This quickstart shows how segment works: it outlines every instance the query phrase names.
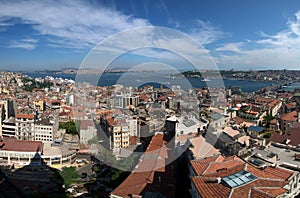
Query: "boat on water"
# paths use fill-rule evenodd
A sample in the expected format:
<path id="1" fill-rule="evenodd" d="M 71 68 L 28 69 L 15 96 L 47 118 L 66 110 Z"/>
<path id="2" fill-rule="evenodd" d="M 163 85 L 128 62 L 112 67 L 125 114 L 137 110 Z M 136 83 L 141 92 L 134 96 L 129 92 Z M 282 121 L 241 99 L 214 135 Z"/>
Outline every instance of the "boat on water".
<path id="1" fill-rule="evenodd" d="M 207 82 L 211 80 L 208 79 L 203 79 L 200 81 Z"/>

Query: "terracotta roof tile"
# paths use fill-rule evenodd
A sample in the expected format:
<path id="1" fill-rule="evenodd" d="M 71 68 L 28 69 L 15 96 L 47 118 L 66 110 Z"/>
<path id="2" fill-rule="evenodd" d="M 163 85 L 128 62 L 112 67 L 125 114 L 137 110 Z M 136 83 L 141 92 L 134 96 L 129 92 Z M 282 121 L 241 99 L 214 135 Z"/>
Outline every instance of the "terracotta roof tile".
<path id="1" fill-rule="evenodd" d="M 297 111 L 292 111 L 292 112 L 281 115 L 280 118 L 281 120 L 290 121 L 296 121 L 298 119 L 298 115 Z"/>
<path id="2" fill-rule="evenodd" d="M 267 167 L 264 169 L 259 169 L 247 163 L 236 156 L 231 156 L 226 158 L 219 158 L 219 161 L 216 157 L 200 160 L 194 160 L 190 162 L 192 166 L 198 175 L 198 176 L 192 178 L 192 181 L 195 186 L 201 197 L 226 197 L 239 198 L 244 197 L 263 198 L 276 197 L 285 193 L 286 191 L 283 187 L 288 184 L 288 180 L 295 172 L 276 167 Z M 238 186 L 234 188 L 230 188 L 222 181 L 218 185 L 217 178 L 222 178 L 243 171 L 243 170 L 251 173 L 258 178 L 243 185 Z"/>
<path id="3" fill-rule="evenodd" d="M 27 141 L 17 140 L 14 138 L 5 138 L 4 136 L 3 141 L 3 147 L 1 148 L 2 150 L 13 151 L 30 152 L 41 152 L 42 150 L 42 142 L 40 141 Z"/>
<path id="4" fill-rule="evenodd" d="M 230 193 L 231 189 L 230 188 L 223 185 L 217 184 L 219 183 L 209 181 L 209 178 L 201 177 L 193 177 L 192 180 L 192 182 L 199 193 L 200 195 L 201 193 L 201 197 L 206 198 L 213 198 L 211 197 L 221 198 L 228 197 Z"/>
<path id="5" fill-rule="evenodd" d="M 258 191 L 261 191 L 265 193 L 266 194 L 276 197 L 286 192 L 287 190 L 281 187 L 255 187 L 254 189 Z"/>
<path id="6" fill-rule="evenodd" d="M 25 118 L 26 119 L 33 119 L 34 117 L 34 115 L 32 114 L 17 114 L 16 118 L 21 119 Z"/>
<path id="7" fill-rule="evenodd" d="M 166 159 L 168 156 L 166 144 L 168 143 L 164 139 L 164 134 L 158 134 L 153 136 L 151 141 L 143 157 L 136 168 L 134 170 L 126 179 L 123 183 L 116 188 L 111 194 L 116 195 L 122 197 L 132 197 L 132 195 L 142 195 L 146 192 L 158 192 L 158 191 L 167 197 L 174 197 L 173 192 L 168 186 L 173 185 L 175 181 L 173 169 L 173 163 L 166 165 Z"/>
<path id="8" fill-rule="evenodd" d="M 202 173 L 206 170 L 209 165 L 209 163 L 204 163 L 197 161 L 191 161 L 190 163 L 197 175 L 202 175 Z"/>
<path id="9" fill-rule="evenodd" d="M 234 188 L 232 193 L 231 198 L 235 198 L 248 197 L 250 189 L 254 187 L 279 187 L 283 188 L 287 183 L 288 182 L 275 180 L 265 179 L 258 179 L 254 181 L 242 186 L 235 188 Z"/>
<path id="10" fill-rule="evenodd" d="M 265 193 L 259 190 L 254 187 L 255 188 L 251 188 L 250 191 L 250 197 L 253 198 L 275 198 L 275 197 Z"/>
<path id="11" fill-rule="evenodd" d="M 232 161 L 228 161 L 219 163 L 211 163 L 207 169 L 202 173 L 205 175 L 206 175 L 210 174 L 215 173 L 221 170 L 233 168 L 240 165 L 244 165 L 244 163 L 246 163 L 241 160 L 230 160 Z"/>

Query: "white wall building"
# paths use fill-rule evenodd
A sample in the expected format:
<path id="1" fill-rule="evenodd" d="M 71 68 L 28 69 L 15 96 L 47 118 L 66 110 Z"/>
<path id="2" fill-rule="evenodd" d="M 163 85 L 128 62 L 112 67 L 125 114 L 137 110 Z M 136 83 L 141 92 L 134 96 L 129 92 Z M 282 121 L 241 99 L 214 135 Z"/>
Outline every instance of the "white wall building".
<path id="1" fill-rule="evenodd" d="M 93 120 L 81 120 L 80 123 L 80 128 L 79 133 L 80 139 L 80 143 L 85 144 L 87 144 L 89 140 L 93 139 L 97 134 L 97 129 L 95 127 Z"/>
<path id="2" fill-rule="evenodd" d="M 35 141 L 42 141 L 43 143 L 48 142 L 50 143 L 53 142 L 53 126 L 51 125 L 35 125 L 34 127 L 35 137 Z"/>

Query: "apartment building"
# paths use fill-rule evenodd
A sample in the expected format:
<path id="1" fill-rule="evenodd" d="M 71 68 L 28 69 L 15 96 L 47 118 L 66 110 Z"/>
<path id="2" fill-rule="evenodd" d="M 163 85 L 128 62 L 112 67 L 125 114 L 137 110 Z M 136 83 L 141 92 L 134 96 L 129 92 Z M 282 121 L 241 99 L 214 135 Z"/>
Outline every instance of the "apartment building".
<path id="1" fill-rule="evenodd" d="M 34 131 L 35 137 L 35 141 L 42 141 L 43 143 L 48 142 L 50 143 L 53 142 L 53 127 L 52 125 L 36 124 L 38 125 L 34 125 Z"/>
<path id="2" fill-rule="evenodd" d="M 17 139 L 22 140 L 28 140 L 33 141 L 35 140 L 34 125 L 34 114 L 27 114 L 23 113 L 25 114 L 17 114 L 16 119 L 16 123 L 17 133 L 16 135 Z"/>

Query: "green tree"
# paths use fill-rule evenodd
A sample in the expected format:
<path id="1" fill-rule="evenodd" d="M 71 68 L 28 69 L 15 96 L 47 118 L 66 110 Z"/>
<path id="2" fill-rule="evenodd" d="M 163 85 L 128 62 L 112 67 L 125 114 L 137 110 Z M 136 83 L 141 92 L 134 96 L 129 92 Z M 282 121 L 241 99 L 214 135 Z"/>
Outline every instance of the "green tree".
<path id="1" fill-rule="evenodd" d="M 264 134 L 263 138 L 270 138 L 272 135 L 272 133 L 270 132 L 268 132 Z"/>
<path id="2" fill-rule="evenodd" d="M 65 122 L 60 122 L 59 125 L 59 129 L 65 129 L 66 131 L 66 133 L 71 134 L 78 134 L 78 130 L 77 129 L 74 121 L 69 121 Z"/>
<path id="3" fill-rule="evenodd" d="M 263 117 L 263 121 L 265 125 L 266 128 L 269 128 L 270 126 L 270 121 L 274 119 L 274 117 L 273 116 L 268 114 L 269 115 L 267 115 Z"/>
<path id="4" fill-rule="evenodd" d="M 62 171 L 59 172 L 60 176 L 63 178 L 65 186 L 65 188 L 68 188 L 71 184 L 75 182 L 77 178 L 79 178 L 80 175 L 77 172 L 75 167 L 64 167 L 63 166 Z"/>

